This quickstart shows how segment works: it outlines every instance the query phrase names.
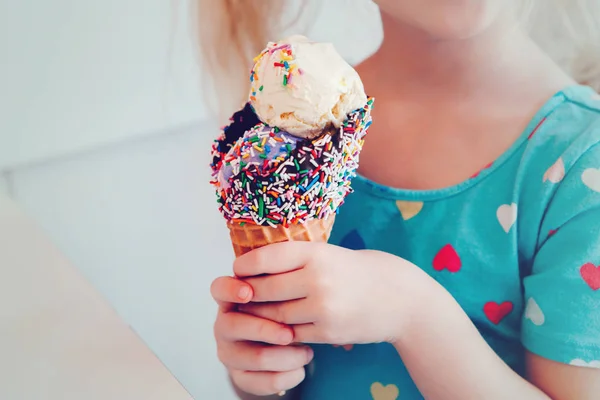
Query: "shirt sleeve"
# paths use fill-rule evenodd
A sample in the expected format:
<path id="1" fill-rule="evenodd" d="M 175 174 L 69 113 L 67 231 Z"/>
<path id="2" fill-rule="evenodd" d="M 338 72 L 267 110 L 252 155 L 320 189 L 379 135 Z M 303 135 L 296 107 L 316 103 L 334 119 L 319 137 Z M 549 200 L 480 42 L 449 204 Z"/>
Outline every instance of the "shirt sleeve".
<path id="1" fill-rule="evenodd" d="M 559 158 L 543 178 L 546 184 L 556 186 L 541 223 L 539 244 L 533 260 L 531 274 L 523 279 L 525 307 L 522 324 L 522 342 L 527 350 L 542 357 L 562 363 L 595 368 L 600 368 L 600 145 L 596 144 L 573 160 Z"/>

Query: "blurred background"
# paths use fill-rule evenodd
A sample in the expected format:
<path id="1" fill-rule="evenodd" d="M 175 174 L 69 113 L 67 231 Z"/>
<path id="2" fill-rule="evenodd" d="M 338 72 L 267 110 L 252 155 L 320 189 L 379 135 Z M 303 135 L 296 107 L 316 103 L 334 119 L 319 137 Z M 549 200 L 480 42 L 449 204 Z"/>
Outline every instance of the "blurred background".
<path id="1" fill-rule="evenodd" d="M 233 258 L 225 225 L 217 211 L 214 196 L 208 181 L 209 148 L 220 126 L 206 100 L 212 96 L 204 90 L 209 76 L 202 71 L 190 23 L 189 4 L 184 0 L 113 0 L 91 1 L 61 0 L 46 1 L 22 0 L 1 0 L 0 5 L 0 194 L 10 197 L 36 221 L 56 245 L 110 303 L 196 399 L 231 400 L 235 398 L 217 358 L 212 333 L 215 308 L 208 291 L 211 280 L 230 271 Z M 306 34 L 316 40 L 332 41 L 349 61 L 355 63 L 370 54 L 381 35 L 377 10 L 363 1 L 359 13 L 350 0 L 327 0 L 297 25 L 288 27 L 289 32 Z M 568 58 L 569 49 L 560 46 L 560 32 L 553 32 L 551 9 L 537 10 L 534 34 L 557 59 Z"/>
<path id="2" fill-rule="evenodd" d="M 217 211 L 214 193 L 209 185 L 209 150 L 220 126 L 207 102 L 202 83 L 211 78 L 202 73 L 190 20 L 189 5 L 186 1 L 144 0 L 56 1 L 4 0 L 0 2 L 0 94 L 0 192 L 9 196 L 33 218 L 65 255 L 101 293 L 196 399 L 234 399 L 223 369 L 217 361 L 212 332 L 215 308 L 209 293 L 210 282 L 219 275 L 230 274 L 233 257 L 225 224 Z M 334 41 L 342 54 L 355 61 L 373 50 L 360 43 L 372 44 L 372 40 L 361 40 L 362 35 L 380 35 L 376 11 L 369 16 L 347 11 L 343 1 L 328 1 L 320 10 L 317 21 L 300 21 L 296 28 L 316 39 Z M 342 25 L 351 18 L 365 28 L 359 32 L 348 32 Z"/>

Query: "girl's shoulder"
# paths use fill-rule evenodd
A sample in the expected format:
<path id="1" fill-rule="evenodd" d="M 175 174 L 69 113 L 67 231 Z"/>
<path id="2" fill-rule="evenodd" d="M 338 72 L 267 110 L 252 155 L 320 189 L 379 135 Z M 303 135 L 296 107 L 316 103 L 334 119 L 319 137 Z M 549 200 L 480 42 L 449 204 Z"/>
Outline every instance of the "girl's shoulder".
<path id="1" fill-rule="evenodd" d="M 549 239 L 560 227 L 573 226 L 573 221 L 583 220 L 583 224 L 577 227 L 588 230 L 587 221 L 591 217 L 593 224 L 600 219 L 600 141 L 600 95 L 587 86 L 572 86 L 558 93 L 536 122 L 536 128 L 532 130 L 521 156 L 515 180 L 515 191 L 521 210 L 521 220 L 524 225 L 535 226 L 535 243 L 531 248 L 531 254 Z"/>
<path id="2" fill-rule="evenodd" d="M 589 88 L 577 85 L 557 94 L 556 103 L 539 121 L 539 126 L 526 145 L 520 162 L 515 193 L 518 198 L 520 255 L 527 261 L 528 272 L 523 279 L 524 294 L 527 304 L 523 317 L 522 340 L 525 347 L 531 352 L 548 359 L 577 366 L 600 367 L 600 318 L 596 317 L 600 301 L 600 222 L 600 104 L 600 96 Z"/>
<path id="3" fill-rule="evenodd" d="M 581 172 L 577 169 L 582 167 L 598 169 L 598 191 L 600 192 L 600 128 L 600 95 L 589 87 L 576 85 L 566 88 L 555 95 L 532 122 L 533 127 L 529 133 L 520 163 L 520 179 L 521 185 L 524 189 L 542 186 L 543 191 L 557 189 L 562 181 L 571 174 Z"/>
<path id="4" fill-rule="evenodd" d="M 582 154 L 589 150 L 600 141 L 600 95 L 588 86 L 575 85 L 558 92 L 547 104 L 545 110 L 538 115 L 538 120 L 533 122 L 536 126 L 529 135 L 525 156 L 537 158 L 551 158 L 557 154 L 572 158 L 578 153 Z"/>

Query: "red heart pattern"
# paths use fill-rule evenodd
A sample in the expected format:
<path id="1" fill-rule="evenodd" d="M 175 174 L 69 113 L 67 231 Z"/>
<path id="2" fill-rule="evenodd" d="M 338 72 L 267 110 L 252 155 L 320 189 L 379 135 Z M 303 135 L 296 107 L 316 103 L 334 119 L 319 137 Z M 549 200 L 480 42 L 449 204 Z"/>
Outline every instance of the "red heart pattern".
<path id="1" fill-rule="evenodd" d="M 446 269 L 452 273 L 455 273 L 461 270 L 462 266 L 462 262 L 460 257 L 455 250 L 452 245 L 448 244 L 442 248 L 434 258 L 433 263 L 433 268 L 437 271 L 442 271 Z"/>
<path id="2" fill-rule="evenodd" d="M 495 302 L 489 302 L 485 304 L 483 310 L 486 316 L 493 324 L 497 325 L 512 312 L 514 303 L 507 301 L 500 304 Z"/>
<path id="3" fill-rule="evenodd" d="M 350 345 L 333 345 L 334 348 L 340 348 L 340 347 L 347 351 L 351 351 L 352 350 L 354 346 L 353 344 L 348 344 Z"/>
<path id="4" fill-rule="evenodd" d="M 583 279 L 590 288 L 595 291 L 600 290 L 600 266 L 597 266 L 591 263 L 587 263 L 581 267 L 580 272 Z"/>

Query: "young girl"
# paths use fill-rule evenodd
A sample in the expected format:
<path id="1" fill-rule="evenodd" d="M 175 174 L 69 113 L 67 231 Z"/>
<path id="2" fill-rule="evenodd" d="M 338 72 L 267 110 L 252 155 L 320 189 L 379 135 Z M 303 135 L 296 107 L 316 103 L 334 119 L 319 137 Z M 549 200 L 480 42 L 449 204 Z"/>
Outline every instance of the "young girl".
<path id="1" fill-rule="evenodd" d="M 235 260 L 235 276 L 216 279 L 210 290 L 221 307 L 214 329 L 219 353 L 242 400 L 284 393 L 285 398 L 316 400 L 399 400 L 532 399 L 579 400 L 600 398 L 600 95 L 567 75 L 518 27 L 527 0 L 427 0 L 415 1 L 379 0 L 385 39 L 377 52 L 357 67 L 369 95 L 377 98 L 372 126 L 362 154 L 358 178 L 337 219 L 330 244 L 292 242 L 268 246 Z M 265 28 L 265 21 L 277 21 L 281 1 L 218 1 L 219 10 L 204 13 L 222 36 L 214 45 L 225 54 L 235 48 L 247 59 L 277 35 Z M 585 0 L 563 4 L 582 7 Z M 229 15 L 228 24 L 218 16 Z"/>

